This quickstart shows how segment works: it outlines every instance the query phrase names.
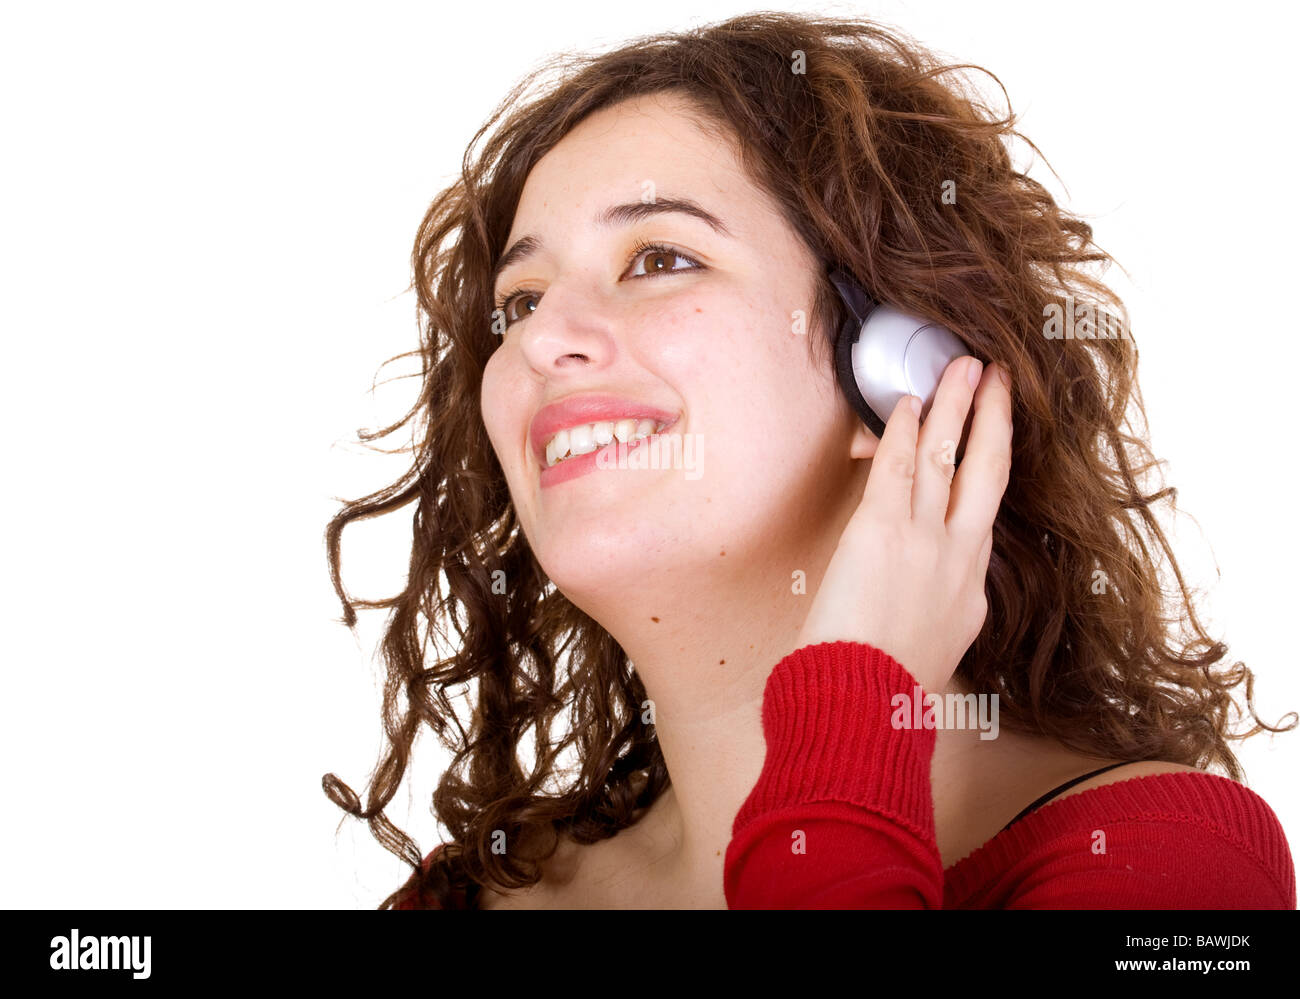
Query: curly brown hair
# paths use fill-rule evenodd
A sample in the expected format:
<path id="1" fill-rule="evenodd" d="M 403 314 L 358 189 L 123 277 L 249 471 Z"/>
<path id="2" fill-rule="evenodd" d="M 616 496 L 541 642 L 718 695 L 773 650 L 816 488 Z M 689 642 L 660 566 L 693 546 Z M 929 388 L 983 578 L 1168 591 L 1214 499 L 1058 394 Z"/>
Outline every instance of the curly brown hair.
<path id="1" fill-rule="evenodd" d="M 525 181 L 535 163 L 590 113 L 628 98 L 670 90 L 688 97 L 702 122 L 738 140 L 745 168 L 819 259 L 837 262 L 882 300 L 950 327 L 978 359 L 1008 367 L 1014 387 L 1014 467 L 995 526 L 986 586 L 989 616 L 956 672 L 968 691 L 997 694 L 1003 724 L 1097 758 L 1170 761 L 1244 775 L 1227 741 L 1273 730 L 1253 712 L 1253 676 L 1241 662 L 1221 667 L 1228 647 L 1207 637 L 1152 504 L 1177 498 L 1173 487 L 1144 494 L 1141 483 L 1158 462 L 1127 416 L 1131 400 L 1145 425 L 1132 338 L 1048 339 L 1043 318 L 1066 295 L 1128 325 L 1123 303 L 1088 269 L 1110 265 L 1086 222 L 1060 208 L 1042 185 L 1013 167 L 1008 140 L 1030 142 L 982 100 L 962 65 L 946 65 L 898 31 L 860 20 L 759 12 L 687 31 L 640 38 L 605 54 L 556 57 L 520 81 L 470 142 L 459 179 L 434 199 L 418 230 L 412 258 L 421 329 L 421 360 L 420 397 L 400 422 L 358 436 L 375 441 L 411 422 L 413 463 L 398 482 L 343 506 L 325 531 L 330 570 L 349 628 L 359 607 L 392 609 L 381 646 L 387 669 L 382 716 L 388 744 L 370 778 L 366 805 L 332 773 L 322 779 L 327 795 L 414 870 L 408 883 L 380 904 L 389 908 L 405 893 L 449 907 L 474 901 L 480 884 L 514 888 L 535 884 L 562 834 L 589 844 L 629 826 L 670 784 L 659 742 L 639 717 L 646 691 L 619 643 L 550 583 L 525 539 L 476 401 L 496 339 L 489 331 L 494 275 Z M 402 593 L 385 600 L 353 600 L 340 581 L 340 539 L 344 526 L 415 502 L 409 577 Z M 454 755 L 431 800 L 451 840 L 426 866 L 415 843 L 385 817 L 425 723 Z M 814 349 L 826 357 L 843 307 L 824 279 L 811 313 Z M 1232 689 L 1244 680 L 1253 729 L 1234 735 Z M 560 793 L 547 792 L 562 752 L 577 751 L 577 772 Z M 448 695 L 477 694 L 467 733 Z M 532 730 L 536 763 L 525 773 L 519 762 L 520 741 Z M 1162 586 L 1159 551 L 1169 560 L 1178 593 Z M 962 191 L 959 205 L 938 198 L 946 180 Z M 513 844 L 507 856 L 491 849 L 496 829 Z M 557 741 L 551 723 L 567 707 L 569 723 Z M 1103 599 L 1092 591 L 1098 570 L 1110 582 Z M 505 594 L 492 590 L 498 569 L 512 582 Z M 445 652 L 427 661 L 427 644 Z"/>

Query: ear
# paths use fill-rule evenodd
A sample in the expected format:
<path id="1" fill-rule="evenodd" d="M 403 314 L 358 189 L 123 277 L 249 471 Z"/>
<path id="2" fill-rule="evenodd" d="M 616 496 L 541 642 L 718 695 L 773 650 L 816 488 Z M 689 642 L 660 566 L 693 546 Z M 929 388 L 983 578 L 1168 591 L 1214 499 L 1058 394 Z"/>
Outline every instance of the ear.
<path id="1" fill-rule="evenodd" d="M 851 442 L 850 455 L 856 459 L 866 459 L 873 458 L 881 442 L 879 437 L 877 437 L 855 413 L 852 418 L 855 425 L 853 437 Z"/>

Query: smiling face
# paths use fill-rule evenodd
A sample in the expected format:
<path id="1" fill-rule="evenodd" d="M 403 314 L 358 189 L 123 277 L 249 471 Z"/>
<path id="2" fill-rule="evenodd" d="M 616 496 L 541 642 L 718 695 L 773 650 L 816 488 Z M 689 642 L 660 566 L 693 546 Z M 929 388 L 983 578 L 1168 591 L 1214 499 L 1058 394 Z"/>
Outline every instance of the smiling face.
<path id="1" fill-rule="evenodd" d="M 656 568 L 680 572 L 672 586 L 691 585 L 694 571 L 727 563 L 733 571 L 765 558 L 787 585 L 799 553 L 841 505 L 861 466 L 848 457 L 854 439 L 859 458 L 873 438 L 862 429 L 836 387 L 831 369 L 814 368 L 807 337 L 823 335 L 796 322 L 796 312 L 810 315 L 821 264 L 742 168 L 732 147 L 697 127 L 689 103 L 666 92 L 623 102 L 587 117 L 533 167 L 522 192 L 494 290 L 497 302 L 520 288 L 506 303 L 506 330 L 483 373 L 481 413 L 529 543 L 550 578 L 591 615 L 603 597 L 635 602 Z M 698 475 L 681 468 L 599 468 L 589 454 L 582 474 L 545 472 L 529 436 L 539 409 L 592 392 L 627 399 L 629 416 L 641 406 L 676 421 L 667 433 L 696 439 Z M 561 413 L 559 427 L 596 421 L 597 415 Z M 675 202 L 698 208 L 709 217 L 672 209 Z"/>

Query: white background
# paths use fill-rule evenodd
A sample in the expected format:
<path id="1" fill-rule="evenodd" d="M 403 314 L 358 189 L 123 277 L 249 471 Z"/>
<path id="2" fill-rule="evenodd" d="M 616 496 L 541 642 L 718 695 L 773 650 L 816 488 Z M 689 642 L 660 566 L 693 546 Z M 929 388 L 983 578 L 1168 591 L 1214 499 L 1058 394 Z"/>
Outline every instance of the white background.
<path id="1" fill-rule="evenodd" d="M 0 898 L 9 907 L 371 907 L 405 878 L 406 868 L 323 796 L 320 776 L 334 771 L 360 793 L 381 745 L 378 659 L 383 612 L 365 612 L 356 638 L 343 626 L 327 575 L 322 532 L 338 503 L 392 482 L 405 464 L 353 444 L 355 431 L 406 412 L 413 379 L 368 391 L 382 361 L 417 345 L 408 256 L 423 209 L 458 170 L 465 144 L 511 83 L 551 52 L 602 48 L 639 34 L 722 19 L 750 8 L 716 2 L 557 5 L 488 3 L 7 4 L 0 15 L 0 272 L 4 430 Z M 1257 673 L 1256 702 L 1267 721 L 1300 707 L 1295 646 L 1294 404 L 1297 396 L 1294 22 L 1278 3 L 1215 5 L 874 2 L 785 8 L 874 15 L 954 58 L 992 68 L 1068 190 L 1038 163 L 1033 172 L 1086 218 L 1133 279 L 1113 274 L 1130 308 L 1155 451 L 1179 492 L 1178 549 L 1191 583 L 1206 589 L 1206 626 Z M 345 579 L 358 597 L 394 594 L 404 578 L 412 508 L 345 535 Z M 1299 732 L 1236 743 L 1250 780 L 1300 845 Z M 428 850 L 440 840 L 426 804 L 441 763 L 425 740 L 412 793 L 398 795 L 389 816 Z"/>

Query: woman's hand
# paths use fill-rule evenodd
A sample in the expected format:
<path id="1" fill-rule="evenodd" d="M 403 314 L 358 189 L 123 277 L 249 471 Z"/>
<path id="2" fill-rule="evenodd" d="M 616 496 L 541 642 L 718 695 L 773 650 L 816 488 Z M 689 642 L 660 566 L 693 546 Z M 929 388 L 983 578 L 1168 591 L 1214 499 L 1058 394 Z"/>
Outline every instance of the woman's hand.
<path id="1" fill-rule="evenodd" d="M 996 364 L 984 372 L 975 357 L 956 358 L 945 371 L 923 429 L 912 406 L 915 396 L 904 397 L 890 416 L 872 463 L 862 502 L 846 526 L 802 628 L 797 647 L 823 642 L 856 641 L 875 645 L 901 663 L 928 692 L 941 692 L 982 627 L 988 611 L 984 587 L 992 545 L 992 527 L 1010 476 L 1012 430 L 1010 389 Z M 976 404 L 970 436 L 954 479 L 954 460 L 973 397 Z"/>

